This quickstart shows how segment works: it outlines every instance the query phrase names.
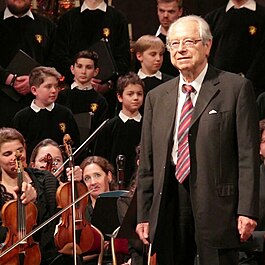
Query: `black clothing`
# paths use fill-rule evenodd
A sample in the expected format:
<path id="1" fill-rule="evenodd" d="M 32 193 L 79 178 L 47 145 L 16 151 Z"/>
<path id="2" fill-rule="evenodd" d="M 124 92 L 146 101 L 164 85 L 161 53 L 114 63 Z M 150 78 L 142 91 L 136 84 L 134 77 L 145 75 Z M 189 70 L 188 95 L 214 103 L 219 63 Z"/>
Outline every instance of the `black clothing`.
<path id="1" fill-rule="evenodd" d="M 265 233 L 265 206 L 264 208 L 265 202 L 265 166 L 263 162 L 260 166 L 260 189 L 259 193 L 260 197 L 259 204 L 259 215 L 258 224 L 250 239 L 242 245 L 240 255 L 240 263 L 238 264 L 251 265 L 265 265 L 265 237 L 264 239 Z"/>
<path id="2" fill-rule="evenodd" d="M 4 10 L 0 14 L 0 36 L 1 34 L 0 43 L 0 63 L 2 67 L 6 68 L 20 48 L 42 65 L 49 65 L 51 50 L 54 42 L 56 26 L 52 21 L 45 17 L 38 14 L 33 13 L 34 20 L 27 16 L 20 18 L 11 17 L 4 20 Z M 17 112 L 28 105 L 29 105 L 33 98 L 31 93 L 21 98 L 18 102 L 16 102 L 4 93 L 1 89 L 1 85 L 3 85 L 8 75 L 8 72 L 1 72 L 0 77 L 0 113 L 2 114 L 0 120 L 0 127 L 5 126 L 11 126 L 12 119 Z"/>
<path id="3" fill-rule="evenodd" d="M 179 71 L 173 66 L 171 62 L 170 55 L 169 51 L 165 50 L 163 57 L 163 63 L 160 69 L 160 71 L 173 77 L 175 77 L 179 75 Z M 163 42 L 166 46 L 166 36 L 161 33 L 156 37 L 159 37 Z"/>
<path id="4" fill-rule="evenodd" d="M 136 154 L 136 148 L 140 141 L 142 121 L 138 122 L 132 119 L 128 120 L 124 123 L 118 115 L 109 121 L 101 131 L 97 137 L 95 146 L 94 155 L 98 155 L 106 158 L 116 169 L 116 159 L 118 155 L 125 155 L 125 167 L 124 171 L 125 175 L 125 186 L 129 188 L 130 181 L 132 176 L 135 171 L 136 161 L 135 162 Z"/>
<path id="5" fill-rule="evenodd" d="M 144 88 L 144 92 L 145 96 L 151 90 L 161 84 L 173 78 L 174 77 L 167 74 L 163 73 L 162 74 L 162 79 L 158 79 L 158 78 L 154 76 L 152 77 L 146 77 L 141 80 L 144 81 L 145 86 Z M 142 105 L 139 110 L 142 115 L 144 114 L 144 106 L 145 98 L 144 96 L 144 100 Z"/>
<path id="6" fill-rule="evenodd" d="M 36 112 L 29 106 L 23 109 L 16 114 L 13 120 L 13 127 L 17 129 L 26 139 L 27 151 L 27 157 L 30 157 L 32 151 L 35 146 L 42 140 L 48 138 L 52 139 L 60 145 L 64 144 L 63 143 L 63 137 L 66 133 L 70 135 L 75 147 L 79 147 L 80 138 L 78 128 L 73 116 L 70 110 L 66 107 L 56 103 L 51 112 L 46 109 L 42 109 L 38 112 Z"/>
<path id="7" fill-rule="evenodd" d="M 145 258 L 143 252 L 143 244 L 141 240 L 140 239 L 136 239 L 128 238 L 128 247 L 131 258 L 131 264 L 134 265 L 141 265 L 145 264 L 144 261 Z M 137 196 L 133 193 L 135 192 L 128 192 L 127 194 L 123 195 L 120 196 L 117 200 L 117 205 L 118 215 L 121 227 L 125 216 L 132 200 L 133 196 Z M 135 227 L 136 229 L 137 219 L 137 213 L 136 211 L 134 217 L 135 217 L 134 224 L 135 222 Z"/>
<path id="8" fill-rule="evenodd" d="M 129 70 L 130 64 L 130 48 L 128 30 L 128 24 L 125 18 L 121 12 L 113 7 L 107 6 L 106 12 L 99 10 L 86 10 L 81 13 L 81 7 L 72 9 L 64 14 L 62 16 L 59 20 L 56 40 L 54 52 L 54 62 L 58 71 L 66 77 L 66 82 L 70 85 L 73 80 L 73 76 L 70 70 L 70 66 L 73 62 L 73 58 L 78 51 L 89 49 L 90 46 L 100 40 L 104 37 L 103 32 L 105 28 L 109 30 L 108 42 L 114 59 L 118 69 L 119 75 L 123 75 Z M 104 94 L 109 105 L 108 117 L 112 117 L 115 115 L 117 102 L 115 89 L 113 89 Z"/>
<path id="9" fill-rule="evenodd" d="M 9 74 L 8 70 L 5 69 L 0 66 L 0 84 L 3 84 L 1 85 L 5 84 L 7 78 Z"/>
<path id="10" fill-rule="evenodd" d="M 265 92 L 264 92 L 260 94 L 257 99 L 257 104 L 259 116 L 259 120 L 265 119 Z"/>
<path id="11" fill-rule="evenodd" d="M 256 96 L 260 94 L 264 89 L 265 78 L 264 74 L 265 70 L 265 8 L 257 3 L 256 11 L 252 11 L 246 8 L 242 8 L 238 9 L 232 8 L 226 12 L 224 6 L 207 14 L 205 18 L 209 24 L 213 35 L 213 44 L 211 50 L 209 61 L 217 68 L 231 72 L 237 73 L 241 73 L 253 82 L 255 89 Z"/>
<path id="12" fill-rule="evenodd" d="M 145 81 L 144 82 L 145 86 L 144 91 L 145 95 L 151 90 L 157 86 L 165 82 L 170 80 L 170 79 L 174 78 L 174 77 L 164 73 L 162 73 L 162 79 L 159 79 L 154 76 L 152 77 L 147 77 L 141 80 Z"/>
<path id="13" fill-rule="evenodd" d="M 59 94 L 57 102 L 67 107 L 71 110 L 73 114 L 85 113 L 92 112 L 93 114 L 91 128 L 90 132 L 92 132 L 105 120 L 107 116 L 108 104 L 105 98 L 94 89 L 86 90 L 81 90 L 76 88 L 72 89 L 68 88 L 61 91 Z"/>
<path id="14" fill-rule="evenodd" d="M 81 13 L 81 7 L 75 8 L 63 14 L 58 23 L 57 35 L 55 45 L 54 54 L 57 65 L 57 69 L 65 76 L 69 84 L 72 83 L 72 79 L 73 77 L 70 71 L 70 66 L 73 62 L 72 61 L 76 53 L 82 50 L 88 49 L 90 45 L 98 41 L 104 37 L 103 33 L 103 29 L 109 29 L 110 34 L 108 38 L 112 53 L 120 74 L 126 73 L 129 68 L 130 62 L 130 51 L 128 31 L 127 21 L 121 12 L 107 5 L 107 11 L 105 12 L 99 10 L 89 11 L 91 10 L 86 10 Z"/>

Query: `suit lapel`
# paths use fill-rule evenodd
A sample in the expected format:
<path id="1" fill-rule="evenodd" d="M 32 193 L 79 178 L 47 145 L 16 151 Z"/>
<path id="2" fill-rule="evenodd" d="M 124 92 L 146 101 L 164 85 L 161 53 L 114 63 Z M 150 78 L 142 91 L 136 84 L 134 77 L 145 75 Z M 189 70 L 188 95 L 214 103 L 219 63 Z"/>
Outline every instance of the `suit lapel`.
<path id="1" fill-rule="evenodd" d="M 175 120 L 177 104 L 178 94 L 179 77 L 173 79 L 170 85 L 169 84 L 166 88 L 165 87 L 166 91 L 163 104 L 165 109 L 166 117 L 166 119 L 163 124 L 165 124 L 166 122 L 167 126 L 165 127 L 172 128 L 175 124 Z M 172 131 L 171 129 L 168 131 Z"/>
<path id="2" fill-rule="evenodd" d="M 175 121 L 177 102 L 177 91 L 179 80 L 179 78 L 175 78 L 161 85 L 161 89 L 159 93 L 158 94 L 158 100 L 155 110 L 156 108 L 156 118 L 157 126 L 160 128 L 168 128 L 165 130 L 163 129 L 159 130 L 159 134 L 160 134 L 159 138 L 166 142 L 174 141 L 172 135 L 174 131 Z"/>
<path id="3" fill-rule="evenodd" d="M 217 73 L 215 69 L 209 65 L 206 75 L 201 87 L 197 101 L 193 111 L 191 122 L 191 126 L 194 124 L 208 105 L 214 96 L 219 90 L 217 84 L 221 83 L 220 82 Z"/>

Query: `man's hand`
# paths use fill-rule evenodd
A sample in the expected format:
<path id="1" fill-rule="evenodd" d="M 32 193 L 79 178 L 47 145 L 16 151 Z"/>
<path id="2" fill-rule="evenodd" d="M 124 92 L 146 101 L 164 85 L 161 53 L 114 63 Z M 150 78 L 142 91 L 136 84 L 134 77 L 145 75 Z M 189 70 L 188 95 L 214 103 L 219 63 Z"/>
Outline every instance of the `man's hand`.
<path id="1" fill-rule="evenodd" d="M 239 216 L 238 219 L 238 229 L 240 236 L 240 241 L 243 242 L 247 241 L 250 236 L 251 236 L 257 225 L 257 223 L 256 221 L 245 216 Z"/>
<path id="2" fill-rule="evenodd" d="M 136 231 L 139 236 L 140 240 L 142 240 L 142 242 L 146 245 L 150 244 L 149 243 L 149 223 L 147 222 L 145 223 L 139 223 L 136 228 Z"/>
<path id="3" fill-rule="evenodd" d="M 19 93 L 23 95 L 25 95 L 31 92 L 29 82 L 29 76 L 25 75 L 24 76 L 20 76 L 16 78 L 16 80 L 14 84 L 14 89 Z"/>

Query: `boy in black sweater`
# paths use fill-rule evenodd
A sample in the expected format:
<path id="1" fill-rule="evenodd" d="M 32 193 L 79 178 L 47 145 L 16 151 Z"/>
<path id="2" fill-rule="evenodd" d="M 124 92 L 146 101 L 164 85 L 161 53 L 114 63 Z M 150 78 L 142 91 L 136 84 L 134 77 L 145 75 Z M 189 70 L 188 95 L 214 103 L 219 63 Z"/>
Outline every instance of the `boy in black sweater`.
<path id="1" fill-rule="evenodd" d="M 75 146 L 79 146 L 80 138 L 78 128 L 73 116 L 71 110 L 59 104 L 54 103 L 58 95 L 58 81 L 61 76 L 54 68 L 40 66 L 33 69 L 29 77 L 29 81 L 32 93 L 35 97 L 30 106 L 23 109 L 16 114 L 13 120 L 13 126 L 25 137 L 27 146 L 27 153 L 29 158 L 34 146 L 45 138 L 51 138 L 59 144 L 63 144 L 63 138 L 65 134 L 70 134 Z"/>
<path id="2" fill-rule="evenodd" d="M 96 141 L 94 154 L 104 157 L 116 167 L 116 159 L 118 155 L 125 155 L 125 165 L 124 172 L 125 178 L 124 180 L 125 188 L 129 187 L 131 177 L 135 171 L 136 146 L 139 145 L 140 141 L 142 122 L 142 117 L 138 110 L 142 106 L 144 95 L 144 82 L 134 73 L 130 72 L 130 73 L 118 79 L 117 88 L 117 96 L 118 100 L 122 105 L 122 109 L 119 114 L 119 115 L 111 119 L 102 130 L 98 136 Z"/>
<path id="3" fill-rule="evenodd" d="M 74 81 L 71 86 L 61 91 L 58 98 L 58 103 L 62 104 L 71 109 L 78 125 L 82 142 L 88 137 L 90 133 L 94 131 L 107 117 L 108 105 L 106 99 L 98 92 L 94 88 L 91 83 L 92 78 L 98 74 L 99 70 L 97 65 L 98 61 L 98 54 L 92 51 L 85 50 L 77 53 L 71 66 L 71 71 L 74 76 Z"/>
<path id="4" fill-rule="evenodd" d="M 172 79 L 173 77 L 160 71 L 163 61 L 163 57 L 165 50 L 165 46 L 161 39 L 155 36 L 151 35 L 142 35 L 136 42 L 134 48 L 134 52 L 137 59 L 140 63 L 141 67 L 138 72 L 139 77 L 144 81 L 145 85 L 145 94 L 147 94 L 150 90 L 166 81 Z"/>

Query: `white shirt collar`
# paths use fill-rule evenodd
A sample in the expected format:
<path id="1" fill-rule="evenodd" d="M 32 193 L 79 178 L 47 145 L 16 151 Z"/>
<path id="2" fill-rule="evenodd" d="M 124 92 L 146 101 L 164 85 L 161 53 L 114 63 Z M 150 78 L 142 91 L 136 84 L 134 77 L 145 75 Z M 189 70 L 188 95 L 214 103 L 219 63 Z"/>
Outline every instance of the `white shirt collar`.
<path id="1" fill-rule="evenodd" d="M 248 0 L 246 3 L 239 7 L 242 8 L 246 8 L 253 11 L 256 11 L 256 2 L 253 0 Z M 229 1 L 226 7 L 226 12 L 230 10 L 231 8 L 235 6 L 235 5 L 232 0 L 229 0 Z"/>
<path id="2" fill-rule="evenodd" d="M 162 34 L 161 31 L 161 24 L 158 28 L 156 33 L 155 36 L 159 36 L 157 35 Z"/>
<path id="3" fill-rule="evenodd" d="M 89 90 L 93 89 L 92 85 L 90 83 L 90 85 L 83 88 L 82 88 L 75 82 L 74 81 L 71 85 L 71 89 L 78 88 L 76 89 L 83 90 Z"/>
<path id="4" fill-rule="evenodd" d="M 81 11 L 81 13 L 87 9 L 90 10 L 97 10 L 97 9 L 102 11 L 105 12 L 106 12 L 107 8 L 107 5 L 104 1 L 97 6 L 98 7 L 92 8 L 88 7 L 86 3 L 84 2 L 86 1 L 84 1 L 81 7 L 80 13 Z"/>
<path id="5" fill-rule="evenodd" d="M 119 116 L 124 123 L 129 120 L 131 119 L 132 121 L 132 119 L 136 121 L 136 122 L 140 122 L 142 117 L 140 113 L 138 111 L 138 114 L 134 117 L 129 117 L 122 112 L 122 109 L 119 114 Z"/>
<path id="6" fill-rule="evenodd" d="M 44 108 L 41 108 L 35 104 L 35 100 L 33 100 L 30 106 L 32 110 L 33 109 L 36 113 L 38 112 L 42 109 Z M 46 107 L 45 109 L 49 110 L 47 111 L 52 111 L 55 105 L 55 103 L 52 103 L 52 104 Z"/>
<path id="7" fill-rule="evenodd" d="M 196 91 L 196 93 L 197 97 L 200 90 L 201 86 L 207 71 L 208 67 L 208 62 L 202 71 L 196 79 L 190 83 L 187 84 L 193 86 L 193 87 Z M 184 81 L 183 76 L 180 71 L 180 75 L 179 88 L 182 88 L 183 84 L 186 84 L 188 83 Z"/>
<path id="8" fill-rule="evenodd" d="M 19 17 L 11 13 L 9 9 L 8 8 L 7 6 L 4 12 L 4 18 L 3 18 L 4 20 L 10 17 L 14 17 L 18 18 Z M 30 11 L 32 10 L 28 10 L 25 14 L 20 17 L 28 16 L 32 19 L 34 20 L 34 17 L 32 12 Z"/>
<path id="9" fill-rule="evenodd" d="M 139 69 L 138 73 L 138 77 L 139 75 L 140 79 L 143 79 L 147 77 L 155 77 L 160 80 L 162 80 L 162 73 L 159 71 L 158 70 L 155 74 L 151 75 L 147 75 L 143 73 L 141 69 Z"/>

